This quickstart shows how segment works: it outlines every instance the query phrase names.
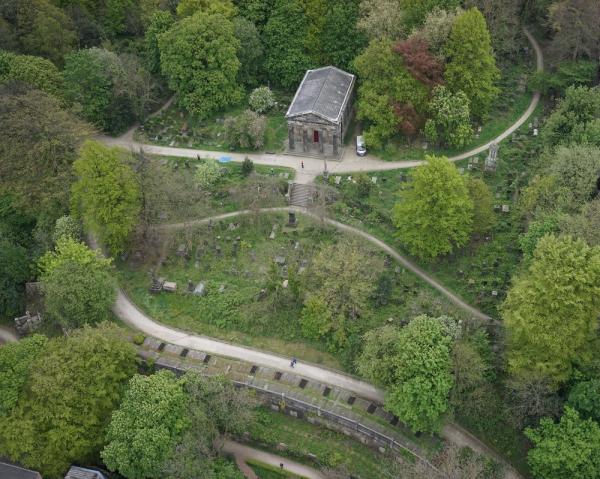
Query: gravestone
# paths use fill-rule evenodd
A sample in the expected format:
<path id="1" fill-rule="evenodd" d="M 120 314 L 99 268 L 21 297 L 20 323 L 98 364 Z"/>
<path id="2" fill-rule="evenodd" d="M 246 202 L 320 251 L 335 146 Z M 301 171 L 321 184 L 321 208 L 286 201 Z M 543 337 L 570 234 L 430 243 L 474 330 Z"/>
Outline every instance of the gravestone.
<path id="1" fill-rule="evenodd" d="M 218 290 L 219 293 L 224 293 L 225 289 L 226 289 L 225 284 L 221 284 Z"/>
<path id="2" fill-rule="evenodd" d="M 340 176 L 335 176 L 335 184 L 338 185 L 339 185 L 342 179 L 342 177 Z"/>
<path id="3" fill-rule="evenodd" d="M 377 183 L 377 179 L 379 178 L 375 177 L 372 177 L 371 180 L 372 183 L 375 184 Z"/>
<path id="4" fill-rule="evenodd" d="M 286 264 L 286 258 L 282 256 L 276 256 L 274 259 L 275 263 L 279 265 L 280 266 L 282 266 Z"/>
<path id="5" fill-rule="evenodd" d="M 276 236 L 275 233 L 275 231 L 271 231 L 270 236 L 269 234 L 269 239 L 274 240 Z"/>
<path id="6" fill-rule="evenodd" d="M 287 289 L 289 284 L 289 280 L 287 279 L 283 281 L 282 285 L 284 289 Z"/>
<path id="7" fill-rule="evenodd" d="M 192 280 L 188 280 L 188 284 L 187 289 L 188 292 L 193 292 L 194 290 L 194 282 L 193 284 Z"/>
<path id="8" fill-rule="evenodd" d="M 193 292 L 194 295 L 199 296 L 204 296 L 207 294 L 206 285 L 204 282 L 199 282 L 196 286 Z"/>
<path id="9" fill-rule="evenodd" d="M 504 213 L 508 213 L 510 210 L 510 206 L 506 204 L 504 205 L 502 205 L 502 212 Z"/>
<path id="10" fill-rule="evenodd" d="M 174 292 L 177 290 L 177 286 L 176 282 L 164 281 L 162 285 L 162 290 L 165 291 L 170 292 Z"/>
<path id="11" fill-rule="evenodd" d="M 260 301 L 263 300 L 267 297 L 267 293 L 266 289 L 262 289 L 259 291 L 258 298 L 256 298 Z"/>
<path id="12" fill-rule="evenodd" d="M 292 227 L 296 226 L 297 223 L 295 222 L 297 221 L 296 217 L 296 213 L 293 211 L 289 211 L 288 214 L 288 226 Z"/>
<path id="13" fill-rule="evenodd" d="M 485 171 L 490 172 L 495 172 L 497 168 L 498 154 L 498 147 L 499 149 L 498 143 L 494 142 L 490 146 L 488 155 L 485 161 Z"/>

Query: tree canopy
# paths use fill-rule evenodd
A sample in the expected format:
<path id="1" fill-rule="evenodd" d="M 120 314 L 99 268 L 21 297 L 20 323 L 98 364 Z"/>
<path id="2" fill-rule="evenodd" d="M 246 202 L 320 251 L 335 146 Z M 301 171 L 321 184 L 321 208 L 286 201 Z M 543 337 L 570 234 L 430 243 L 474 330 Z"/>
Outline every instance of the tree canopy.
<path id="1" fill-rule="evenodd" d="M 116 295 L 116 284 L 110 272 L 111 261 L 97 256 L 95 252 L 88 249 L 86 245 L 68 237 L 61 237 L 57 243 L 55 252 L 48 252 L 41 259 L 42 273 L 41 278 L 43 287 L 46 312 L 50 318 L 60 323 L 63 328 L 68 329 L 76 328 L 86 324 L 95 324 L 110 317 L 110 310 Z"/>
<path id="2" fill-rule="evenodd" d="M 454 23 L 444 51 L 449 59 L 446 67 L 445 76 L 448 89 L 454 93 L 461 91 L 468 97 L 471 112 L 475 118 L 481 119 L 487 115 L 492 103 L 500 91 L 495 84 L 500 75 L 494 59 L 489 32 L 484 17 L 478 9 L 472 8 L 458 15 Z"/>
<path id="3" fill-rule="evenodd" d="M 224 107 L 237 103 L 241 98 L 241 92 L 236 81 L 240 65 L 237 55 L 240 44 L 235 35 L 233 23 L 221 14 L 210 14 L 200 11 L 174 24 L 172 28 L 159 36 L 160 63 L 162 72 L 167 78 L 170 86 L 178 95 L 178 103 L 188 111 L 204 118 Z"/>
<path id="4" fill-rule="evenodd" d="M 448 395 L 453 386 L 453 377 L 451 373 L 451 345 L 453 340 L 444 324 L 449 320 L 445 317 L 434 319 L 424 315 L 412 319 L 408 325 L 399 330 L 387 326 L 365 335 L 365 348 L 357 366 L 361 372 L 387 386 L 385 405 L 387 409 L 409 425 L 414 431 L 437 431 L 441 426 L 442 416 L 448 409 Z"/>
<path id="5" fill-rule="evenodd" d="M 429 156 L 425 164 L 414 169 L 412 173 L 412 183 L 401 195 L 401 199 L 393 208 L 393 220 L 396 227 L 398 237 L 411 253 L 422 258 L 433 258 L 440 255 L 450 253 L 457 247 L 463 246 L 469 239 L 473 226 L 473 204 L 464 179 L 453 164 L 444 157 L 435 157 Z"/>
<path id="6" fill-rule="evenodd" d="M 106 147 L 94 141 L 87 141 L 81 148 L 80 155 L 74 164 L 74 169 L 78 178 L 72 188 L 72 206 L 76 214 L 80 216 L 85 224 L 113 254 L 119 253 L 124 247 L 126 242 L 136 226 L 140 209 L 140 196 L 139 187 L 132 168 L 124 161 L 127 155 L 125 151 L 115 148 Z"/>
<path id="7" fill-rule="evenodd" d="M 0 448 L 10 458 L 36 470 L 49 477 L 61 477 L 70 464 L 77 462 L 93 461 L 104 443 L 106 428 L 111 412 L 119 403 L 124 384 L 135 371 L 135 350 L 125 337 L 121 328 L 109 323 L 103 323 L 96 328 L 87 327 L 75 331 L 69 336 L 50 340 L 29 366 L 30 372 L 16 405 L 8 416 L 0 416 Z"/>
<path id="8" fill-rule="evenodd" d="M 597 317 L 600 312 L 600 249 L 587 246 L 582 240 L 574 240 L 570 237 L 558 238 L 549 234 L 538 241 L 531 264 L 526 272 L 515 279 L 503 306 L 503 318 L 508 332 L 508 360 L 509 370 L 512 374 L 548 378 L 557 385 L 566 381 L 570 376 L 573 366 L 588 364 L 598 325 Z"/>
<path id="9" fill-rule="evenodd" d="M 527 428 L 525 433 L 535 446 L 528 453 L 528 462 L 535 477 L 547 479 L 562 479 L 567 477 L 575 479 L 596 479 L 600 477 L 600 426 L 595 421 L 581 419 L 578 413 L 572 408 L 566 405 L 564 413 L 559 422 L 555 423 L 549 418 L 542 419 L 538 428 L 533 429 Z"/>

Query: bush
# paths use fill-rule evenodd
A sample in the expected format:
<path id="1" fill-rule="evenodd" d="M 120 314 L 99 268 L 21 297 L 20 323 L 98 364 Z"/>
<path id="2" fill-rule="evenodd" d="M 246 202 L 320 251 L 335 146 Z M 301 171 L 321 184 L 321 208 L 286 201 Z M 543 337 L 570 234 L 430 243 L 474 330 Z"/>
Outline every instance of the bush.
<path id="1" fill-rule="evenodd" d="M 200 188 L 208 190 L 218 182 L 221 176 L 218 165 L 215 160 L 206 160 L 197 166 L 197 170 L 195 176 L 196 181 Z"/>
<path id="2" fill-rule="evenodd" d="M 246 177 L 250 175 L 254 169 L 254 163 L 247 157 L 246 157 L 243 162 L 241 168 L 242 174 L 245 178 Z"/>
<path id="3" fill-rule="evenodd" d="M 274 95 L 270 89 L 266 86 L 262 86 L 264 87 L 259 87 L 253 90 L 250 96 L 249 101 L 250 108 L 254 111 L 258 113 L 263 113 L 271 109 L 276 103 Z"/>
<path id="4" fill-rule="evenodd" d="M 224 124 L 225 128 L 225 136 L 227 141 L 231 148 L 249 148 L 258 149 L 263 147 L 266 127 L 266 118 L 250 110 L 247 110 L 237 117 L 231 117 L 226 119 Z"/>
<path id="5" fill-rule="evenodd" d="M 359 173 L 355 178 L 357 195 L 361 198 L 365 198 L 369 196 L 372 188 L 373 183 L 367 175 L 363 173 Z"/>
<path id="6" fill-rule="evenodd" d="M 53 234 L 53 240 L 55 244 L 60 238 L 65 237 L 70 238 L 76 241 L 82 241 L 82 230 L 81 223 L 77 220 L 71 216 L 66 215 L 61 217 L 56 220 L 55 226 Z"/>
<path id="7" fill-rule="evenodd" d="M 142 333 L 138 333 L 134 335 L 132 339 L 134 344 L 138 345 L 139 346 L 143 344 L 145 340 L 145 335 L 142 334 Z"/>

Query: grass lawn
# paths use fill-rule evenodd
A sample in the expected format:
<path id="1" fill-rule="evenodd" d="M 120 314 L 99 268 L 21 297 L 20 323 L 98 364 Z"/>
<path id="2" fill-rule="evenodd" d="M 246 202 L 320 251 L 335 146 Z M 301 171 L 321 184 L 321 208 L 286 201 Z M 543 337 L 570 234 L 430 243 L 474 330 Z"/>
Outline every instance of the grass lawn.
<path id="1" fill-rule="evenodd" d="M 282 471 L 278 468 L 263 463 L 255 460 L 248 460 L 247 463 L 257 475 L 259 479 L 303 479 L 303 477 L 295 475 L 288 472 Z"/>
<path id="2" fill-rule="evenodd" d="M 260 407 L 258 414 L 257 422 L 250 428 L 250 438 L 252 443 L 259 447 L 274 450 L 278 444 L 283 443 L 287 446 L 284 451 L 277 450 L 277 454 L 288 457 L 298 462 L 304 463 L 317 469 L 330 468 L 339 470 L 358 479 L 390 479 L 404 476 L 400 474 L 412 468 L 412 463 L 400 464 L 355 440 L 344 435 L 283 414 L 271 411 L 264 407 Z M 312 458 L 309 454 L 313 454 L 317 459 Z"/>
<path id="3" fill-rule="evenodd" d="M 230 107 L 203 120 L 199 119 L 193 115 L 183 111 L 174 104 L 159 115 L 149 118 L 135 133 L 135 139 L 142 142 L 167 146 L 184 147 L 213 151 L 234 151 L 225 140 L 225 131 L 224 122 L 226 118 L 239 116 L 244 110 L 248 109 L 248 99 L 246 96 L 241 104 Z M 274 92 L 278 103 L 273 109 L 266 113 L 267 125 L 265 133 L 265 142 L 263 150 L 267 152 L 278 152 L 283 150 L 284 141 L 287 136 L 287 125 L 284 116 L 291 98 L 290 94 L 279 92 Z M 250 152 L 255 151 L 250 149 L 243 150 L 235 149 L 235 151 Z"/>
<path id="4" fill-rule="evenodd" d="M 523 88 L 523 80 L 532 70 L 532 65 L 510 63 L 505 65 L 501 65 L 502 76 L 499 85 L 502 91 L 492 108 L 489 118 L 481 126 L 481 132 L 477 135 L 464 147 L 460 149 L 450 148 L 441 148 L 429 147 L 426 151 L 423 147 L 424 139 L 420 138 L 411 146 L 400 136 L 393 137 L 382 149 L 371 148 L 370 153 L 386 161 L 411 160 L 421 160 L 427 155 L 442 155 L 450 157 L 478 147 L 490 141 L 498 136 L 517 120 L 527 108 L 531 101 L 533 94 Z"/>
<path id="5" fill-rule="evenodd" d="M 350 328 L 352 336 L 343 350 L 333 355 L 326 341 L 310 341 L 303 336 L 299 320 L 306 284 L 310 279 L 312 258 L 323 248 L 336 242 L 348 241 L 349 237 L 329 227 L 324 227 L 305 217 L 299 216 L 298 228 L 286 229 L 287 214 L 241 217 L 217 223 L 212 227 L 206 226 L 190 227 L 172 233 L 153 250 L 131 255 L 127 261 L 118 263 L 121 284 L 137 305 L 158 321 L 185 330 L 288 356 L 292 354 L 303 360 L 352 371 L 356 353 L 360 348 L 360 336 L 366 331 L 387 323 L 399 323 L 422 312 L 437 315 L 445 313 L 456 314 L 454 308 L 411 274 L 385 260 L 384 255 L 369 245 L 360 246 L 365 255 L 372 255 L 381 269 L 389 278 L 389 300 L 384 304 L 374 298 L 369 300 L 368 309 Z M 300 299 L 295 299 L 289 289 L 279 288 L 278 292 L 270 290 L 261 297 L 261 289 L 267 290 L 269 284 L 281 285 L 286 275 L 283 267 L 276 267 L 275 256 L 285 257 L 287 265 L 308 268 L 300 275 Z M 150 284 L 149 273 L 153 268 L 156 275 L 178 283 L 178 292 L 152 295 L 148 290 Z M 207 295 L 202 297 L 186 293 L 188 281 L 206 283 Z M 176 256 L 180 244 L 186 246 L 189 259 Z M 275 239 L 269 239 L 273 225 L 277 225 Z M 239 247 L 235 247 L 236 237 L 240 238 Z M 225 291 L 218 292 L 222 284 Z"/>

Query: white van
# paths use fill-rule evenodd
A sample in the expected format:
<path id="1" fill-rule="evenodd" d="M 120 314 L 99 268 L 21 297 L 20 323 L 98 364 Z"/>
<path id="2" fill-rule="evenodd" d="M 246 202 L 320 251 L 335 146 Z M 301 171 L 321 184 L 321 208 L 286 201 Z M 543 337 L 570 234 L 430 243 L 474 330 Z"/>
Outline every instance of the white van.
<path id="1" fill-rule="evenodd" d="M 356 153 L 357 155 L 362 157 L 366 155 L 367 151 L 363 136 L 361 135 L 362 136 L 357 136 L 356 141 Z"/>

